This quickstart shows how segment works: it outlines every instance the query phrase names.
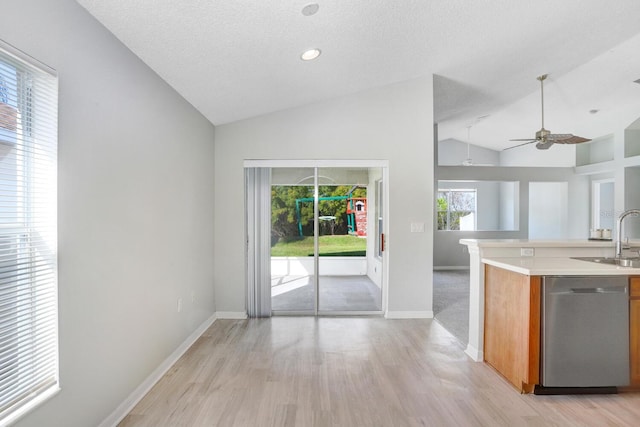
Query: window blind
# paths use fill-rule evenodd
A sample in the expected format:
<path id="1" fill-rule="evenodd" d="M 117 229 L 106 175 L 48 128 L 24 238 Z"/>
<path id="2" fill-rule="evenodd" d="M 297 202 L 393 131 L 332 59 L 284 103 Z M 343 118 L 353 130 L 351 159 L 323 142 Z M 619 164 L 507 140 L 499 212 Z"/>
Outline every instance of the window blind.
<path id="1" fill-rule="evenodd" d="M 0 42 L 0 424 L 9 423 L 58 391 L 57 250 L 57 77 L 53 71 L 5 43 Z"/>

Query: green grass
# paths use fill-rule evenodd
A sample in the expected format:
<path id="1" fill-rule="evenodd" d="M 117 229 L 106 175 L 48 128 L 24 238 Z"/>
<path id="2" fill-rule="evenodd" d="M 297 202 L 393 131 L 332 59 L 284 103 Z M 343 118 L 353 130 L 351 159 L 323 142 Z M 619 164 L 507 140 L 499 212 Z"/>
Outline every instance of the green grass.
<path id="1" fill-rule="evenodd" d="M 319 236 L 319 248 L 320 256 L 366 256 L 366 238 L 361 238 L 349 235 L 338 235 L 332 236 Z M 314 242 L 313 237 L 303 237 L 302 239 L 289 242 L 279 242 L 271 248 L 271 256 L 292 257 L 300 257 L 313 256 L 314 250 L 313 246 Z"/>

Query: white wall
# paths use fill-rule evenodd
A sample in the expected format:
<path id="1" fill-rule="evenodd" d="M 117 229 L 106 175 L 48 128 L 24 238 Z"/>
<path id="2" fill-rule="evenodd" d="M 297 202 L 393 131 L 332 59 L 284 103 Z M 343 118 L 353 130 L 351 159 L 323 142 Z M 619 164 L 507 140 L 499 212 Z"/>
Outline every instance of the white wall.
<path id="1" fill-rule="evenodd" d="M 244 261 L 244 234 L 242 229 L 231 224 L 238 224 L 243 214 L 243 159 L 389 159 L 390 204 L 389 227 L 389 284 L 388 307 L 390 311 L 431 312 L 432 228 L 427 226 L 424 233 L 410 233 L 410 222 L 433 223 L 433 113 L 432 78 L 429 77 L 379 88 L 333 100 L 220 126 L 216 130 L 215 158 L 216 194 L 215 224 L 216 242 L 215 274 L 217 311 L 245 313 Z"/>
<path id="2" fill-rule="evenodd" d="M 625 182 L 627 185 L 625 195 L 625 209 L 640 209 L 640 193 L 638 186 L 640 183 L 640 166 L 634 167 L 625 167 Z M 636 239 L 640 238 L 640 218 L 633 216 L 629 216 L 624 221 L 622 229 L 622 237 L 623 241 L 627 236 L 631 239 Z"/>
<path id="3" fill-rule="evenodd" d="M 568 195 L 569 188 L 567 182 L 530 182 L 529 187 L 529 239 L 564 239 L 568 238 Z"/>
<path id="4" fill-rule="evenodd" d="M 59 74 L 59 281 L 61 393 L 19 421 L 18 426 L 80 427 L 97 426 L 168 356 L 215 311 L 213 289 L 213 126 L 90 16 L 73 0 L 25 0 L 3 2 L 0 38 L 56 69 Z M 176 299 L 183 298 L 183 311 L 177 314 Z M 193 291 L 196 303 L 190 303 Z"/>
<path id="5" fill-rule="evenodd" d="M 515 230 L 519 229 L 519 187 L 518 182 L 500 181 L 500 223 L 499 230 Z"/>
<path id="6" fill-rule="evenodd" d="M 461 166 L 466 159 L 471 159 L 473 164 L 478 165 L 487 165 L 500 166 L 500 152 L 453 139 L 449 139 L 438 142 L 438 158 L 437 164 L 440 166 Z"/>

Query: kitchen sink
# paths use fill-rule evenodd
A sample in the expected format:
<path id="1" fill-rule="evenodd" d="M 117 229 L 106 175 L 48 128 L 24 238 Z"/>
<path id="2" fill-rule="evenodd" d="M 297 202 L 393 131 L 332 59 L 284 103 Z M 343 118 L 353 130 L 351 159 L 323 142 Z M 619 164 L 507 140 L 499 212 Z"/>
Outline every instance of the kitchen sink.
<path id="1" fill-rule="evenodd" d="M 618 258 L 594 257 L 572 257 L 572 259 L 605 264 L 616 265 L 621 267 L 640 268 L 640 257 L 636 257 L 630 258 L 626 257 Z"/>

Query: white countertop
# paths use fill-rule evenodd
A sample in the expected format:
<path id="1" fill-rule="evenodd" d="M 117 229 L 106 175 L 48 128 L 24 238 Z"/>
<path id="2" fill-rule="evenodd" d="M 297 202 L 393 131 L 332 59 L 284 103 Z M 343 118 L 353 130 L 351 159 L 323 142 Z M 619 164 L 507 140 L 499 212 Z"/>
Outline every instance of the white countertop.
<path id="1" fill-rule="evenodd" d="M 552 275 L 640 275 L 640 268 L 619 267 L 615 265 L 605 264 L 579 260 L 563 257 L 508 257 L 503 258 L 483 258 L 481 262 L 504 269 L 522 274 L 531 276 Z"/>
<path id="2" fill-rule="evenodd" d="M 610 240 L 567 239 L 563 240 L 540 240 L 518 239 L 460 239 L 459 243 L 464 245 L 478 247 L 529 247 L 533 248 L 538 247 L 598 247 L 614 247 L 615 243 Z M 640 245 L 640 242 L 632 241 L 629 243 L 634 246 Z"/>

